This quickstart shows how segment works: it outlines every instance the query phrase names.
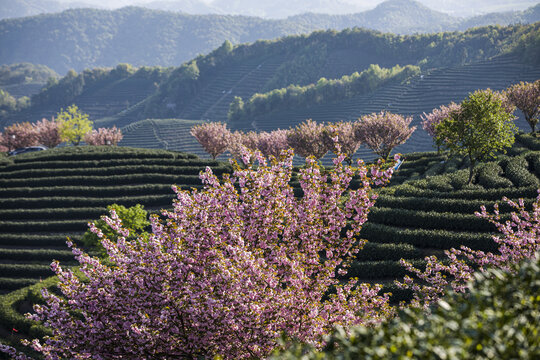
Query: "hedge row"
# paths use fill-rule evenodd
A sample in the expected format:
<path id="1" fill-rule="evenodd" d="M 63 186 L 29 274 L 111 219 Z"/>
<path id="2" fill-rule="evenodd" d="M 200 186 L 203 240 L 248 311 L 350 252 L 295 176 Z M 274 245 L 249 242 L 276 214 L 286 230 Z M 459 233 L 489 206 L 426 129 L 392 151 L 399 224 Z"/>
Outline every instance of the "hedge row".
<path id="1" fill-rule="evenodd" d="M 452 248 L 458 248 L 462 245 L 479 250 L 496 252 L 499 246 L 493 241 L 491 235 L 484 233 L 459 232 L 440 230 L 412 229 L 406 229 L 398 227 L 367 222 L 362 229 L 361 236 L 372 242 L 385 243 L 406 243 L 421 248 L 426 248 L 444 250 Z"/>
<path id="2" fill-rule="evenodd" d="M 532 136 L 529 134 L 517 134 L 516 136 L 516 140 L 518 141 L 526 147 L 531 150 L 538 151 L 540 150 L 540 138 L 539 140 L 536 136 Z"/>
<path id="3" fill-rule="evenodd" d="M 378 206 L 371 209 L 368 218 L 370 222 L 395 226 L 429 229 L 435 229 L 465 231 L 490 232 L 496 231 L 496 227 L 486 220 L 471 214 L 464 214 L 449 212 L 443 212 L 412 210 L 397 208 L 380 207 Z"/>
<path id="4" fill-rule="evenodd" d="M 50 234 L 14 234 L 0 233 L 0 246 L 34 247 L 40 248 L 53 247 L 67 248 L 66 241 L 68 237 L 72 240 L 76 241 L 82 234 L 82 233 L 60 233 L 52 235 Z"/>
<path id="5" fill-rule="evenodd" d="M 418 197 L 406 197 L 382 195 L 377 200 L 376 207 L 396 208 L 420 211 L 431 211 L 443 213 L 452 213 L 473 215 L 475 212 L 480 211 L 480 206 L 485 205 L 488 210 L 493 208 L 493 205 L 499 201 L 476 200 L 472 199 L 468 200 L 464 199 L 453 199 Z M 504 202 L 500 204 L 500 210 L 502 213 L 511 211 L 511 207 Z M 525 202 L 527 206 L 531 207 L 533 199 L 526 199 Z"/>
<path id="6" fill-rule="evenodd" d="M 400 265 L 399 261 L 354 261 L 350 267 L 347 276 L 350 277 L 356 277 L 362 280 L 374 280 L 384 278 L 390 278 L 394 279 L 401 278 L 405 275 L 411 275 L 404 267 Z M 426 261 L 422 259 L 420 260 L 409 260 L 413 265 L 420 268 L 425 267 Z"/>
<path id="7" fill-rule="evenodd" d="M 152 165 L 182 167 L 197 167 L 203 169 L 208 166 L 213 168 L 228 166 L 228 164 L 218 161 L 201 159 L 165 158 L 139 158 L 127 159 L 120 158 L 116 159 L 88 160 L 79 160 L 57 161 L 59 160 L 27 162 L 7 164 L 3 167 L 3 171 L 9 172 L 14 171 L 30 169 L 51 169 L 94 168 L 107 168 L 121 166 L 139 166 Z"/>
<path id="8" fill-rule="evenodd" d="M 66 247 L 66 250 L 40 249 L 10 249 L 0 248 L 0 258 L 18 261 L 18 260 L 37 261 L 44 261 L 51 262 L 53 259 L 61 261 L 74 261 L 74 257 L 71 251 Z"/>
<path id="9" fill-rule="evenodd" d="M 175 197 L 173 193 L 168 195 L 145 196 L 129 197 L 103 197 L 99 198 L 77 197 L 59 197 L 37 198 L 16 198 L 0 199 L 0 208 L 7 209 L 19 209 L 52 208 L 56 207 L 60 208 L 81 206 L 90 207 L 106 206 L 114 203 L 128 207 L 138 204 L 146 206 L 166 206 L 170 205 Z"/>
<path id="10" fill-rule="evenodd" d="M 27 278 L 35 278 L 44 277 L 43 278 L 52 276 L 53 274 L 49 264 L 14 264 L 0 263 L 0 274 L 2 274 L 2 277 Z"/>
<path id="11" fill-rule="evenodd" d="M 184 175 L 174 175 L 159 173 L 147 173 L 145 174 L 117 175 L 115 176 L 85 176 L 63 177 L 31 178 L 12 180 L 0 179 L 0 188 L 29 187 L 66 186 L 103 186 L 136 185 L 161 184 L 172 185 L 172 184 L 196 186 L 202 186 L 202 183 L 198 176 L 192 175 L 188 176 Z"/>
<path id="12" fill-rule="evenodd" d="M 30 187 L 10 188 L 0 189 L 0 198 L 17 197 L 30 197 L 73 196 L 77 196 L 98 197 L 105 196 L 109 197 L 116 196 L 153 195 L 164 194 L 174 194 L 170 184 L 150 184 L 146 185 L 111 186 L 98 187 L 100 186 L 65 186 L 43 187 Z"/>
<path id="13" fill-rule="evenodd" d="M 198 179 L 200 171 L 205 169 L 200 167 L 192 167 L 182 166 L 178 167 L 170 166 L 148 165 L 142 165 L 140 166 L 121 166 L 106 168 L 83 168 L 61 169 L 35 169 L 20 170 L 9 172 L 0 172 L 0 178 L 13 180 L 18 179 L 30 178 L 51 177 L 90 176 L 108 176 L 134 174 L 159 173 L 174 175 L 192 176 Z M 227 167 L 216 167 L 212 168 L 213 173 L 218 176 L 231 170 Z"/>
<path id="14" fill-rule="evenodd" d="M 385 244 L 368 242 L 360 252 L 356 256 L 356 261 L 370 261 L 393 260 L 398 260 L 402 258 L 409 259 L 416 259 L 422 257 L 422 252 L 410 244 Z"/>
<path id="15" fill-rule="evenodd" d="M 49 277 L 40 282 L 36 283 L 36 280 L 26 279 L 16 279 L 20 280 L 19 284 L 30 283 L 31 280 L 33 285 L 21 288 L 8 294 L 0 296 L 0 322 L 5 328 L 10 329 L 14 328 L 18 330 L 19 333 L 26 334 L 33 338 L 42 336 L 45 334 L 44 327 L 38 325 L 34 322 L 25 318 L 23 314 L 19 313 L 17 309 L 18 304 L 25 300 L 33 300 L 30 302 L 35 303 L 39 295 L 41 289 L 45 287 L 49 288 L 53 287 L 58 283 L 58 279 L 55 277 Z M 13 282 L 6 279 L 6 284 L 9 282 Z"/>
<path id="16" fill-rule="evenodd" d="M 165 150 L 157 150 L 123 147 L 99 147 L 81 146 L 76 148 L 70 147 L 50 149 L 46 151 L 20 155 L 14 160 L 14 163 L 33 162 L 42 159 L 49 161 L 60 160 L 60 161 L 67 160 L 75 161 L 80 160 L 92 160 L 129 159 L 150 158 L 193 159 L 198 159 L 198 156 L 188 153 Z"/>
<path id="17" fill-rule="evenodd" d="M 0 288 L 4 291 L 11 291 L 19 289 L 34 284 L 38 281 L 37 279 L 21 278 L 8 278 L 0 277 Z"/>
<path id="18" fill-rule="evenodd" d="M 87 223 L 95 219 L 86 219 L 84 220 L 71 220 L 49 221 L 23 221 L 19 222 L 13 221 L 0 221 L 0 232 L 65 232 L 86 231 L 88 227 Z"/>
<path id="19" fill-rule="evenodd" d="M 488 189 L 499 188 L 508 188 L 514 185 L 510 180 L 502 176 L 504 172 L 501 166 L 495 162 L 488 162 L 480 166 L 477 171 L 477 180 L 479 184 Z"/>
<path id="20" fill-rule="evenodd" d="M 508 179 L 512 181 L 515 186 L 520 187 L 533 186 L 537 187 L 540 186 L 540 183 L 537 177 L 529 172 L 528 163 L 526 159 L 522 157 L 515 157 L 508 160 L 505 169 L 505 175 Z"/>
<path id="21" fill-rule="evenodd" d="M 0 210 L 0 219 L 5 220 L 34 220 L 45 219 L 50 220 L 73 219 L 98 219 L 100 216 L 108 213 L 106 207 L 100 207 L 68 208 L 52 208 L 30 209 L 20 209 Z"/>
<path id="22" fill-rule="evenodd" d="M 408 197 L 436 198 L 439 199 L 461 199 L 472 200 L 495 201 L 500 200 L 505 196 L 513 199 L 522 198 L 535 198 L 538 194 L 538 187 L 534 186 L 530 186 L 521 188 L 497 189 L 483 189 L 459 190 L 451 192 L 444 192 L 428 189 L 422 189 L 417 187 L 412 184 L 404 184 L 392 189 L 388 189 L 391 193 L 397 196 Z"/>

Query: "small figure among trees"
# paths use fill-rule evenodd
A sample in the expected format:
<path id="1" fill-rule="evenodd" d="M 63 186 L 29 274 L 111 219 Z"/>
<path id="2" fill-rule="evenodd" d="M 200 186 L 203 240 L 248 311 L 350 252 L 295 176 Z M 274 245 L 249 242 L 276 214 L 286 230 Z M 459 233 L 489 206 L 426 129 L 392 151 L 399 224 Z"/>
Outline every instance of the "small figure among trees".
<path id="1" fill-rule="evenodd" d="M 355 123 L 355 132 L 357 139 L 371 149 L 384 160 L 388 159 L 392 150 L 397 146 L 405 143 L 416 129 L 416 126 L 408 127 L 412 121 L 412 117 L 405 117 L 401 115 L 385 111 L 379 113 L 374 113 L 364 116 Z"/>
<path id="2" fill-rule="evenodd" d="M 82 113 L 76 105 L 72 105 L 68 107 L 67 111 L 61 110 L 56 117 L 58 124 L 60 134 L 63 141 L 68 141 L 77 147 L 83 140 L 88 132 L 92 131 L 92 121 L 89 120 L 88 114 Z"/>

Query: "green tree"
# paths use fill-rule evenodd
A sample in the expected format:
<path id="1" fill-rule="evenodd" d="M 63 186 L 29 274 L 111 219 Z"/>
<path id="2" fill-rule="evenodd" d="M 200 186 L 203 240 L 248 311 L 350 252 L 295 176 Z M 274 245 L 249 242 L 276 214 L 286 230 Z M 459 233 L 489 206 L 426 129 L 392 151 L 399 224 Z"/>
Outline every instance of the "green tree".
<path id="1" fill-rule="evenodd" d="M 129 208 L 117 204 L 113 204 L 106 207 L 109 211 L 114 210 L 122 222 L 124 228 L 129 230 L 130 232 L 128 239 L 134 239 L 147 233 L 143 230 L 151 224 L 148 220 L 148 214 L 142 205 L 138 204 Z M 106 256 L 106 252 L 102 245 L 97 235 L 88 230 L 82 237 L 82 241 L 87 248 L 97 250 L 101 256 Z M 94 222 L 96 228 L 100 229 L 105 236 L 112 241 L 116 241 L 118 237 L 118 233 L 111 228 L 102 218 Z"/>
<path id="2" fill-rule="evenodd" d="M 235 96 L 233 100 L 229 106 L 228 117 L 229 120 L 232 121 L 241 120 L 244 109 L 244 103 L 242 97 L 236 96 Z"/>
<path id="3" fill-rule="evenodd" d="M 59 124 L 59 129 L 62 140 L 71 142 L 73 145 L 78 146 L 80 142 L 84 139 L 84 136 L 92 130 L 92 121 L 88 119 L 88 115 L 81 112 L 75 104 L 68 107 L 67 111 L 61 110 L 56 116 L 56 120 Z"/>
<path id="4" fill-rule="evenodd" d="M 504 101 L 499 94 L 488 89 L 474 92 L 461 104 L 461 110 L 450 112 L 450 116 L 436 126 L 436 144 L 450 150 L 451 152 L 467 156 L 470 161 L 468 184 L 472 183 L 474 166 L 479 161 L 496 156 L 496 152 L 501 151 L 505 152 L 505 148 L 511 147 L 514 142 L 514 135 L 517 129 L 513 121 L 514 117 L 504 105 Z"/>

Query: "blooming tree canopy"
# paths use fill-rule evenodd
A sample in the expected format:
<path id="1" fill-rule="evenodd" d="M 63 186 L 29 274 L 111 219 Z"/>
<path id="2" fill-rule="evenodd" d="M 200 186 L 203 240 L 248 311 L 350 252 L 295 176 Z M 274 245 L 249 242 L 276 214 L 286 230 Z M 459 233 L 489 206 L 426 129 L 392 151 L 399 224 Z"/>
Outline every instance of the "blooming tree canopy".
<path id="1" fill-rule="evenodd" d="M 230 131 L 227 129 L 226 124 L 217 122 L 212 122 L 194 126 L 191 130 L 191 133 L 203 147 L 207 153 L 209 153 L 212 157 L 214 159 L 221 154 L 226 151 L 230 144 L 232 136 Z"/>
<path id="2" fill-rule="evenodd" d="M 531 133 L 534 133 L 540 117 L 540 80 L 538 80 L 533 83 L 521 82 L 510 87 L 505 92 L 506 96 L 516 107 L 522 111 L 531 128 Z"/>
<path id="3" fill-rule="evenodd" d="M 356 283 L 355 278 L 341 284 L 335 273 L 345 274 L 350 260 L 365 242 L 356 238 L 376 197 L 369 185 L 387 183 L 393 169 L 383 170 L 376 165 L 369 169 L 359 160 L 358 169 L 342 165 L 344 155 L 339 155 L 335 162 L 335 168 L 324 175 L 312 157 L 298 175 L 304 195 L 297 199 L 289 184 L 292 170 L 292 152 L 288 151 L 281 159 L 269 164 L 258 154 L 258 167 L 236 168 L 233 174 L 219 181 L 209 168 L 201 175 L 204 185 L 202 190 L 182 191 L 174 187 L 178 198 L 172 211 L 162 213 L 166 220 L 152 217 L 152 235 L 127 242 L 129 234 L 114 211 L 104 220 L 120 234 L 117 241 L 108 240 L 96 227 L 91 227 L 102 239 L 102 244 L 108 254 L 107 263 L 91 257 L 70 244 L 87 280 L 83 281 L 72 272 L 53 262 L 52 267 L 60 279 L 61 297 L 43 290 L 46 305 L 36 305 L 32 319 L 41 320 L 54 332 L 42 342 L 35 340 L 29 344 L 48 359 L 69 358 L 115 359 L 208 358 L 219 355 L 226 359 L 265 358 L 276 345 L 281 334 L 319 346 L 324 342 L 323 336 L 334 327 L 377 323 L 391 313 L 387 295 L 377 295 L 380 287 Z M 354 174 L 360 178 L 360 189 L 352 191 L 347 188 Z"/>
<path id="4" fill-rule="evenodd" d="M 58 125 L 54 118 L 51 120 L 44 118 L 35 124 L 35 128 L 37 133 L 37 139 L 38 143 L 46 146 L 49 148 L 53 148 L 59 145 L 62 141 L 59 130 Z"/>
<path id="5" fill-rule="evenodd" d="M 263 132 L 259 133 L 258 149 L 262 154 L 268 158 L 271 156 L 278 158 L 281 152 L 289 148 L 289 145 L 287 141 L 288 130 L 279 129 L 269 132 Z"/>
<path id="6" fill-rule="evenodd" d="M 436 134 L 436 126 L 440 123 L 445 119 L 449 117 L 451 112 L 456 112 L 460 110 L 460 105 L 453 102 L 446 106 L 442 104 L 439 108 L 433 109 L 431 113 L 427 114 L 424 112 L 421 116 L 423 129 L 432 137 L 434 138 Z"/>
<path id="7" fill-rule="evenodd" d="M 360 145 L 360 142 L 356 136 L 354 126 L 351 122 L 345 122 L 341 121 L 336 123 L 327 125 L 324 134 L 324 141 L 326 142 L 329 149 L 336 154 L 340 152 L 346 155 L 346 159 L 349 164 L 352 163 L 352 157 L 358 149 Z M 339 152 L 336 146 L 337 143 L 339 146 Z"/>
<path id="8" fill-rule="evenodd" d="M 13 150 L 19 148 L 38 145 L 38 135 L 36 129 L 33 125 L 28 122 L 21 123 L 16 123 L 4 128 L 3 136 L 0 140 L 2 141 L 1 145 L 8 149 L 8 151 Z"/>
<path id="9" fill-rule="evenodd" d="M 308 119 L 291 130 L 290 129 L 287 135 L 287 139 L 289 144 L 294 150 L 299 155 L 306 158 L 313 155 L 316 159 L 320 159 L 328 152 L 329 148 L 328 144 L 324 139 L 324 134 L 325 126 L 310 119 Z"/>
<path id="10" fill-rule="evenodd" d="M 388 159 L 393 148 L 404 143 L 412 134 L 416 130 L 415 126 L 410 128 L 409 126 L 413 117 L 405 117 L 401 115 L 392 113 L 385 111 L 380 111 L 382 112 L 364 116 L 355 123 L 355 132 L 358 140 L 367 146 L 383 159 Z"/>
<path id="11" fill-rule="evenodd" d="M 84 140 L 88 145 L 106 145 L 115 146 L 122 140 L 123 136 L 121 130 L 116 128 L 116 125 L 111 128 L 100 128 L 96 130 L 93 130 L 85 135 Z"/>

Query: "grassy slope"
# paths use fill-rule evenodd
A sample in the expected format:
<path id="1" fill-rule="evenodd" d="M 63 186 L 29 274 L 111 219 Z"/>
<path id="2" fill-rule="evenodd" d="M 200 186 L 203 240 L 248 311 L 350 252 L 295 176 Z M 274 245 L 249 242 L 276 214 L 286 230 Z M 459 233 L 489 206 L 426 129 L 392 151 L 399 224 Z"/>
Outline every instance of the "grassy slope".
<path id="1" fill-rule="evenodd" d="M 171 183 L 197 184 L 196 173 L 206 164 L 224 169 L 221 164 L 174 152 L 125 148 L 66 148 L 14 158 L 2 166 L 1 175 L 2 188 L 0 202 L 13 209 L 2 210 L 0 228 L 12 230 L 3 230 L 0 239 L 1 265 L 11 272 L 9 276 L 5 276 L 0 280 L 4 291 L 26 285 L 50 274 L 46 267 L 51 258 L 61 259 L 63 263 L 71 264 L 70 256 L 63 243 L 68 232 L 75 237 L 86 229 L 85 222 L 103 213 L 105 205 L 114 202 L 129 205 L 137 202 L 156 207 L 167 207 L 172 197 L 169 187 Z M 511 151 L 494 162 L 478 167 L 473 186 L 464 185 L 467 178 L 466 161 L 433 152 L 406 154 L 404 164 L 394 178 L 391 186 L 381 191 L 381 195 L 361 235 L 370 241 L 353 264 L 350 275 L 371 282 L 381 282 L 387 285 L 386 289 L 394 292 L 396 300 L 406 298 L 408 293 L 397 291 L 391 280 L 403 277 L 404 273 L 398 263 L 399 258 L 406 258 L 421 266 L 425 255 L 441 255 L 443 250 L 463 244 L 475 249 L 494 250 L 494 244 L 490 235 L 494 229 L 485 221 L 476 218 L 473 214 L 482 204 L 491 205 L 505 195 L 513 199 L 524 197 L 529 205 L 536 196 L 536 190 L 540 185 L 540 140 L 522 134 Z M 0 321 L 4 329 L 0 334 L 6 341 L 10 336 L 8 329 L 15 327 L 25 333 L 40 334 L 39 330 L 23 319 L 19 312 L 29 311 L 28 304 L 37 300 L 35 286 L 0 296 Z M 51 180 L 48 173 L 55 171 L 66 174 Z M 58 202 L 50 197 L 57 193 Z M 169 173 L 190 175 L 164 175 Z M 502 213 L 509 210 L 502 206 Z"/>

